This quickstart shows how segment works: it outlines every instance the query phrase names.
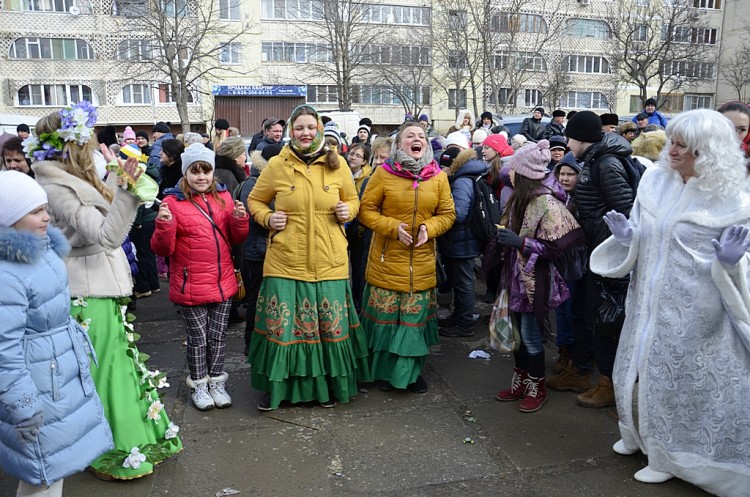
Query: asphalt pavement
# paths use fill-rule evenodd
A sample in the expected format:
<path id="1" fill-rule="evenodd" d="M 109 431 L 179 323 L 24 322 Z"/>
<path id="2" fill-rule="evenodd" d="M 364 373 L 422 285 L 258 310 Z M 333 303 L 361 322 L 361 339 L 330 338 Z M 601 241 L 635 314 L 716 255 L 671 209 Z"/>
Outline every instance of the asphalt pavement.
<path id="1" fill-rule="evenodd" d="M 710 495 L 678 479 L 657 486 L 636 482 L 631 476 L 647 464 L 645 455 L 619 456 L 610 448 L 618 438 L 616 410 L 578 408 L 573 393 L 552 392 L 540 412 L 521 414 L 515 404 L 495 401 L 496 392 L 509 386 L 513 365 L 512 357 L 493 353 L 489 360 L 468 358 L 473 350 L 489 351 L 487 323 L 491 305 L 477 303 L 476 337 L 443 339 L 432 351 L 424 371 L 430 390 L 422 395 L 405 392 L 382 392 L 371 385 L 350 403 L 327 409 L 316 406 L 287 406 L 264 414 L 255 408 L 262 394 L 249 387 L 249 367 L 242 352 L 244 323 L 230 324 L 226 369 L 230 376 L 228 388 L 235 404 L 228 409 L 199 412 L 189 403 L 183 325 L 175 306 L 169 302 L 167 283 L 162 281 L 162 292 L 138 301 L 136 331 L 141 334 L 140 349 L 150 355 L 149 368 L 168 372 L 169 384 L 164 404 L 172 421 L 179 425 L 185 451 L 158 466 L 153 475 L 127 482 L 103 482 L 86 472 L 65 479 L 64 497 L 153 497 L 162 496 L 209 497 L 233 495 L 240 497 L 467 497 L 591 497 L 693 497 Z M 0 472 L 0 496 L 15 496 L 17 481 Z M 548 348 L 548 362 L 552 362 L 554 353 Z"/>

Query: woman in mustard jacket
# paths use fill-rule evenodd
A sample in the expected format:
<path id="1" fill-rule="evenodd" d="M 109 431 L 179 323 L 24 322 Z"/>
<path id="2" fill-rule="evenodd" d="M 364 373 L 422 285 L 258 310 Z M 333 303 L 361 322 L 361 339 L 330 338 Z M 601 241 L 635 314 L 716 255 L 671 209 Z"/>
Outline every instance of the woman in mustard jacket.
<path id="1" fill-rule="evenodd" d="M 354 218 L 359 210 L 359 201 L 350 172 L 343 158 L 325 144 L 324 129 L 317 110 L 304 104 L 294 110 L 289 120 L 291 141 L 278 155 L 270 160 L 248 198 L 248 206 L 255 220 L 271 232 L 264 265 L 264 279 L 259 292 L 254 332 L 251 340 L 248 361 L 252 366 L 251 383 L 254 388 L 266 392 L 257 407 L 264 411 L 277 408 L 281 401 L 302 402 L 317 401 L 322 407 L 334 407 L 337 401 L 346 402 L 357 393 L 357 381 L 368 381 L 367 342 L 354 309 L 349 281 L 349 265 L 344 223 Z"/>
<path id="2" fill-rule="evenodd" d="M 365 276 L 366 281 L 361 318 L 369 343 L 372 375 L 381 390 L 408 389 L 416 393 L 425 393 L 429 386 L 420 374 L 430 347 L 438 342 L 436 306 L 436 238 L 449 230 L 455 220 L 455 210 L 447 177 L 434 160 L 431 147 L 423 128 L 417 122 L 406 122 L 400 129 L 388 160 L 375 170 L 363 195 L 359 221 L 374 232 Z"/>

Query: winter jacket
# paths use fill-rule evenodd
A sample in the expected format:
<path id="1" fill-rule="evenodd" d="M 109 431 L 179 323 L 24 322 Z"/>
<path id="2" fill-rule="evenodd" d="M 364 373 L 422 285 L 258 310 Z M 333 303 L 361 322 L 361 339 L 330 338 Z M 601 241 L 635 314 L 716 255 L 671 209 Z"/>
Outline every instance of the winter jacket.
<path id="1" fill-rule="evenodd" d="M 576 205 L 578 212 L 578 220 L 586 234 L 590 252 L 612 234 L 602 219 L 605 213 L 615 210 L 628 217 L 634 201 L 634 193 L 628 182 L 628 175 L 618 157 L 627 157 L 633 152 L 629 142 L 616 133 L 604 133 L 601 140 L 588 148 L 579 159 L 583 162 L 583 169 L 579 175 L 575 191 Z M 598 178 L 598 185 L 592 179 L 592 171 L 594 178 Z"/>
<path id="2" fill-rule="evenodd" d="M 162 170 L 162 176 L 159 188 L 158 198 L 163 199 L 165 190 L 176 187 L 183 176 L 181 159 L 179 156 L 170 166 L 165 166 Z"/>
<path id="3" fill-rule="evenodd" d="M 262 262 L 265 258 L 269 231 L 255 221 L 252 215 L 249 218 L 249 233 L 244 245 L 244 259 L 249 261 Z M 261 173 L 267 166 L 268 163 L 258 151 L 252 153 L 252 165 L 250 177 L 244 183 L 240 192 L 239 200 L 247 207 L 248 198 L 254 187 Z"/>
<path id="4" fill-rule="evenodd" d="M 269 145 L 275 144 L 277 145 L 281 143 L 282 142 L 277 142 L 272 140 L 267 137 L 264 137 L 257 145 L 255 149 L 255 150 L 262 151 L 265 147 Z"/>
<path id="5" fill-rule="evenodd" d="M 156 255 L 170 258 L 170 301 L 180 305 L 194 306 L 227 301 L 238 291 L 231 253 L 231 245 L 242 244 L 248 233 L 248 219 L 233 217 L 234 203 L 230 194 L 220 187 L 219 194 L 224 202 L 223 208 L 212 195 L 195 195 L 189 201 L 177 187 L 166 191 L 164 202 L 168 205 L 173 217 L 171 221 L 156 219 L 156 228 L 151 240 L 151 248 Z M 197 206 L 201 207 L 214 220 L 215 226 L 203 215 Z"/>
<path id="6" fill-rule="evenodd" d="M 225 156 L 217 155 L 215 157 L 215 164 L 214 175 L 218 184 L 223 184 L 230 193 L 232 193 L 238 185 L 246 179 L 246 177 L 243 169 L 238 166 L 235 160 Z"/>
<path id="7" fill-rule="evenodd" d="M 666 118 L 659 112 L 655 110 L 652 114 L 648 114 L 645 110 L 641 111 L 649 116 L 648 124 L 656 124 L 666 128 L 667 124 Z M 632 118 L 632 122 L 637 123 L 637 115 Z"/>
<path id="8" fill-rule="evenodd" d="M 130 229 L 137 210 L 139 199 L 116 184 L 116 175 L 110 175 L 107 183 L 115 192 L 113 201 L 109 203 L 91 184 L 64 171 L 62 162 L 42 161 L 33 165 L 37 180 L 48 194 L 48 208 L 55 225 L 61 229 L 71 244 L 72 249 L 66 261 L 70 291 L 74 296 L 95 297 L 118 297 L 131 295 L 133 286 L 129 265 L 121 244 Z"/>
<path id="9" fill-rule="evenodd" d="M 561 124 L 555 123 L 553 120 L 546 125 L 544 139 L 548 139 L 552 136 L 565 136 L 565 127 Z"/>
<path id="10" fill-rule="evenodd" d="M 249 146 L 249 152 L 252 152 L 251 153 L 256 150 L 258 145 L 265 137 L 263 130 L 261 130 L 254 135 L 252 136 L 250 145 Z"/>
<path id="11" fill-rule="evenodd" d="M 369 254 L 365 277 L 370 284 L 380 288 L 402 292 L 419 292 L 434 288 L 436 284 L 435 239 L 448 231 L 455 221 L 456 215 L 447 175 L 442 172 L 421 183 L 414 189 L 414 180 L 395 176 L 379 166 L 372 175 L 363 194 L 360 222 L 374 232 Z M 398 227 L 402 222 L 410 226 L 415 242 L 419 226 L 423 224 L 427 227 L 428 242 L 418 247 L 404 245 L 398 239 Z"/>
<path id="12" fill-rule="evenodd" d="M 113 448 L 113 438 L 90 373 L 89 357 L 93 350 L 87 335 L 70 315 L 70 295 L 63 258 L 70 248 L 64 234 L 50 225 L 45 239 L 32 233 L 6 228 L 0 229 L 0 355 L 0 463 L 6 473 L 34 485 L 48 485 L 84 469 L 95 458 Z M 22 439 L 14 426 L 31 419 L 36 413 L 43 413 L 43 423 L 33 444 Z"/>
<path id="13" fill-rule="evenodd" d="M 532 118 L 527 118 L 523 120 L 519 133 L 524 136 L 530 141 L 537 142 L 545 137 L 545 125 L 539 120 Z"/>
<path id="14" fill-rule="evenodd" d="M 264 266 L 264 277 L 278 277 L 310 282 L 330 280 L 345 280 L 349 278 L 349 268 L 344 223 L 336 217 L 334 210 L 339 201 L 345 202 L 349 209 L 350 220 L 357 216 L 359 201 L 349 168 L 343 158 L 339 156 L 339 168 L 331 169 L 325 165 L 325 154 L 308 165 L 286 145 L 278 156 L 272 158 L 255 185 L 248 199 L 249 208 L 255 220 L 265 228 L 269 229 L 269 218 L 274 211 L 269 205 L 275 200 L 275 210 L 286 212 L 288 216 L 287 224 L 282 231 L 271 231 Z"/>
<path id="15" fill-rule="evenodd" d="M 152 143 L 151 150 L 149 156 L 148 163 L 158 168 L 160 175 L 163 174 L 163 170 L 160 157 L 162 150 L 162 142 L 167 139 L 174 139 L 174 136 L 170 133 L 166 133 L 160 137 Z M 160 178 L 161 177 L 157 178 L 157 183 Z"/>
<path id="16" fill-rule="evenodd" d="M 454 160 L 451 167 L 452 174 L 449 179 L 453 199 L 455 207 L 456 217 L 454 224 L 445 234 L 438 239 L 438 245 L 442 256 L 452 258 L 472 258 L 480 256 L 482 245 L 467 224 L 471 210 L 474 205 L 474 183 L 478 176 L 488 171 L 487 164 L 476 159 L 472 150 L 463 150 Z"/>

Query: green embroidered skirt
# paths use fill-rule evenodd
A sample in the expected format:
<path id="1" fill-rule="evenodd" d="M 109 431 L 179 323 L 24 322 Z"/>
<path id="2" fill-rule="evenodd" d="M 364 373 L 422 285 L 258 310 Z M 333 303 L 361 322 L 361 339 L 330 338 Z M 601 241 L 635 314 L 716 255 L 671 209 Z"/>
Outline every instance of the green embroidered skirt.
<path id="1" fill-rule="evenodd" d="M 363 308 L 361 314 L 363 328 L 367 336 L 370 352 L 371 372 L 373 379 L 389 381 L 394 387 L 402 389 L 415 382 L 420 375 L 431 346 L 438 343 L 437 308 L 435 289 L 412 293 L 393 291 L 371 286 L 368 282 L 365 286 Z"/>
<path id="2" fill-rule="evenodd" d="M 72 301 L 71 314 L 87 330 L 98 360 L 98 367 L 91 361 L 91 373 L 114 437 L 115 449 L 97 458 L 91 465 L 98 472 L 120 479 L 133 479 L 152 473 L 155 465 L 182 450 L 182 444 L 176 434 L 179 428 L 170 423 L 156 388 L 166 386 L 165 374 L 151 374 L 145 364 L 148 356 L 139 352 L 135 344 L 138 337 L 132 330 L 133 326 L 127 321 L 125 307 L 112 298 L 77 298 Z"/>
<path id="3" fill-rule="evenodd" d="M 257 304 L 256 320 L 248 357 L 251 367 L 251 384 L 254 389 L 271 393 L 271 408 L 277 408 L 283 399 L 294 403 L 314 401 L 323 402 L 330 400 L 329 389 L 339 402 L 345 403 L 358 393 L 357 381 L 370 381 L 367 357 L 367 342 L 354 309 L 351 291 L 348 280 L 321 281 L 312 283 L 277 277 L 265 277 L 261 286 Z"/>

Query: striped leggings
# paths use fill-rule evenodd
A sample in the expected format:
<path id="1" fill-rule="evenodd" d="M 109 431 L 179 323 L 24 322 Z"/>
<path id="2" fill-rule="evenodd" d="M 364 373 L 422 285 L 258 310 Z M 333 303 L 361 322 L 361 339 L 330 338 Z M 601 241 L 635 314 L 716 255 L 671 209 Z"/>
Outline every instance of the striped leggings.
<path id="1" fill-rule="evenodd" d="M 204 378 L 208 375 L 214 377 L 221 375 L 224 368 L 228 321 L 232 302 L 231 299 L 223 302 L 194 306 L 180 306 L 187 336 L 187 356 L 191 380 L 199 380 Z"/>

